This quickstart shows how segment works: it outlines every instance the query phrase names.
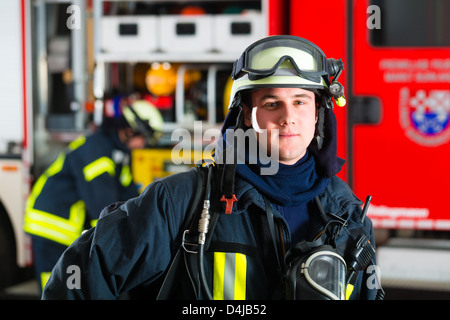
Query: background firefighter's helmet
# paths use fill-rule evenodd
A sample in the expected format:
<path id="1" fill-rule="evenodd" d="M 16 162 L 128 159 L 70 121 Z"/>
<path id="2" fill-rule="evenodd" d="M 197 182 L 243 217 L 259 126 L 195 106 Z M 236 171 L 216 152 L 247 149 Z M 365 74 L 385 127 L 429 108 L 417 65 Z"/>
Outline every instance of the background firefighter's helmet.
<path id="1" fill-rule="evenodd" d="M 163 119 L 158 109 L 153 105 L 149 102 L 145 100 L 136 100 L 130 105 L 125 106 L 123 110 L 123 114 L 127 122 L 131 128 L 140 133 L 145 134 L 146 130 L 148 130 L 147 126 L 152 128 L 155 131 L 161 131 L 163 124 Z M 143 124 L 146 127 L 142 127 Z"/>
<path id="2" fill-rule="evenodd" d="M 136 134 L 140 134 L 146 137 L 149 145 L 155 144 L 159 138 L 162 132 L 163 122 L 162 116 L 158 109 L 151 103 L 143 99 L 137 99 L 131 96 L 117 95 L 110 99 L 105 99 L 103 125 L 106 129 L 115 130 L 125 127 L 131 127 Z"/>

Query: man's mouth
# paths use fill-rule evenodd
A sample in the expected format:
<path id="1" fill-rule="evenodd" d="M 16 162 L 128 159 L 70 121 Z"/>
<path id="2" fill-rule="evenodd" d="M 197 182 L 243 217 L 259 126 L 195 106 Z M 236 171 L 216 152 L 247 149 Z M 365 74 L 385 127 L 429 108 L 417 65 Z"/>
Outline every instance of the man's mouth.
<path id="1" fill-rule="evenodd" d="M 280 133 L 279 136 L 281 138 L 289 138 L 296 137 L 299 135 L 295 133 Z"/>

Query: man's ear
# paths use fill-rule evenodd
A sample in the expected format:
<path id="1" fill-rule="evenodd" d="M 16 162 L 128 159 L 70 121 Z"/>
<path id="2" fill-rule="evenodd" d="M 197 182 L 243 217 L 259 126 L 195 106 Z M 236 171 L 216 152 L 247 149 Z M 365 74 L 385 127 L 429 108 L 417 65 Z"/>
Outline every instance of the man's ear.
<path id="1" fill-rule="evenodd" d="M 244 118 L 244 122 L 247 127 L 252 127 L 252 115 L 251 113 L 252 109 L 245 104 L 243 104 Z"/>
<path id="2" fill-rule="evenodd" d="M 319 114 L 319 110 L 320 106 L 321 98 L 317 93 L 314 93 L 315 103 L 316 108 L 315 109 L 315 123 L 317 124 Z"/>

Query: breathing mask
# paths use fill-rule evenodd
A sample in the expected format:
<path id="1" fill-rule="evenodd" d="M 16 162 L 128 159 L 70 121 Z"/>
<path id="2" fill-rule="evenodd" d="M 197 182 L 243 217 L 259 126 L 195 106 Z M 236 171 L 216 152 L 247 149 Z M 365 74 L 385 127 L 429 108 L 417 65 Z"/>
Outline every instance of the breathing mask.
<path id="1" fill-rule="evenodd" d="M 286 290 L 287 298 L 291 300 L 345 300 L 346 296 L 346 264 L 344 260 L 331 245 L 322 245 L 296 256 L 289 264 L 286 274 Z"/>

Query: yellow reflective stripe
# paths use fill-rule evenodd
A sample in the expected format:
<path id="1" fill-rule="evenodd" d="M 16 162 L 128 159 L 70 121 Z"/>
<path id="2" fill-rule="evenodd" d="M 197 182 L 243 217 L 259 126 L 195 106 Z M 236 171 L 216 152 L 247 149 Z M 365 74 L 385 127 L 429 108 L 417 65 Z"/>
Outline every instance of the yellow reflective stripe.
<path id="1" fill-rule="evenodd" d="M 39 224 L 43 226 L 53 226 L 58 229 L 66 233 L 77 233 L 80 229 L 78 224 L 72 223 L 71 219 L 66 219 L 53 214 L 48 213 L 40 210 L 33 209 L 28 212 L 27 218 L 28 221 L 32 221 Z"/>
<path id="2" fill-rule="evenodd" d="M 48 178 L 60 172 L 64 164 L 65 157 L 65 153 L 60 153 L 58 157 L 39 178 L 34 185 L 26 204 L 26 213 L 24 219 L 24 230 L 28 233 L 43 237 L 62 244 L 68 246 L 81 234 L 84 224 L 86 214 L 85 209 L 85 203 L 81 200 L 73 204 L 70 208 L 69 215 L 69 220 L 41 210 L 33 209 L 34 205 L 37 198 L 41 193 Z"/>
<path id="3" fill-rule="evenodd" d="M 223 252 L 214 252 L 214 262 L 213 285 L 213 299 L 216 300 L 224 300 L 224 281 L 225 259 L 225 253 Z"/>
<path id="4" fill-rule="evenodd" d="M 236 255 L 235 266 L 235 270 L 234 299 L 237 300 L 245 300 L 246 296 L 246 279 L 247 261 L 246 256 L 242 254 L 238 253 Z"/>
<path id="5" fill-rule="evenodd" d="M 213 289 L 213 300 L 219 300 L 230 299 L 241 300 L 246 298 L 246 282 L 247 260 L 245 255 L 238 253 L 215 252 L 214 255 Z"/>
<path id="6" fill-rule="evenodd" d="M 68 246 L 77 238 L 80 236 L 83 229 L 85 217 L 85 206 L 84 202 L 80 200 L 71 206 L 69 220 L 40 210 L 33 209 L 29 209 L 25 217 L 24 230 L 28 233 L 43 237 L 62 244 Z"/>
<path id="7" fill-rule="evenodd" d="M 91 181 L 95 178 L 106 172 L 110 174 L 111 176 L 115 176 L 115 164 L 112 159 L 111 159 L 107 157 L 102 157 L 98 159 L 87 165 L 83 168 L 83 171 L 85 178 L 86 181 Z"/>
<path id="8" fill-rule="evenodd" d="M 58 231 L 51 227 L 39 224 L 34 222 L 29 221 L 25 223 L 24 228 L 25 232 L 48 239 L 55 242 L 68 246 L 73 242 L 76 238 L 70 236 L 65 233 Z"/>
<path id="9" fill-rule="evenodd" d="M 48 178 L 54 175 L 59 172 L 62 168 L 64 163 L 65 158 L 65 154 L 64 153 L 60 153 L 58 157 L 49 167 L 38 179 L 33 186 L 29 198 L 27 199 L 27 203 L 26 207 L 31 209 L 34 205 L 36 199 L 41 192 Z"/>
<path id="10" fill-rule="evenodd" d="M 70 216 L 69 220 L 74 224 L 80 225 L 82 230 L 85 219 L 86 213 L 85 205 L 84 201 L 80 200 L 79 200 L 71 206 L 70 211 Z"/>
<path id="11" fill-rule="evenodd" d="M 41 272 L 40 276 L 41 282 L 41 288 L 43 292 L 45 286 L 49 279 L 51 275 L 51 272 Z"/>
<path id="12" fill-rule="evenodd" d="M 354 285 L 353 285 L 349 283 L 348 285 L 347 283 L 346 292 L 346 300 L 350 300 L 349 299 L 353 291 L 354 287 Z"/>
<path id="13" fill-rule="evenodd" d="M 42 190 L 47 180 L 47 176 L 45 175 L 41 175 L 35 183 L 31 191 L 26 203 L 26 209 L 32 209 L 36 200 L 36 199 Z"/>
<path id="14" fill-rule="evenodd" d="M 91 227 L 95 227 L 98 221 L 98 219 L 94 219 L 93 221 L 92 219 L 90 223 Z"/>
<path id="15" fill-rule="evenodd" d="M 61 171 L 62 168 L 64 163 L 65 158 L 65 154 L 64 153 L 60 153 L 58 157 L 49 167 L 46 171 L 47 176 L 49 177 L 54 175 L 60 171 Z"/>
<path id="16" fill-rule="evenodd" d="M 124 165 L 122 168 L 120 176 L 120 180 L 121 184 L 125 187 L 129 186 L 132 181 L 132 176 L 130 168 L 130 166 Z"/>
<path id="17" fill-rule="evenodd" d="M 64 153 L 60 153 L 58 157 L 49 167 L 38 179 L 33 186 L 32 190 L 29 197 L 27 201 L 26 207 L 31 209 L 34 205 L 36 199 L 41 192 L 48 178 L 54 175 L 60 171 L 64 165 L 65 155 Z"/>
<path id="18" fill-rule="evenodd" d="M 69 144 L 69 148 L 70 150 L 74 150 L 78 148 L 85 143 L 86 139 L 86 137 L 84 136 L 79 136 L 78 138 L 73 141 Z"/>

